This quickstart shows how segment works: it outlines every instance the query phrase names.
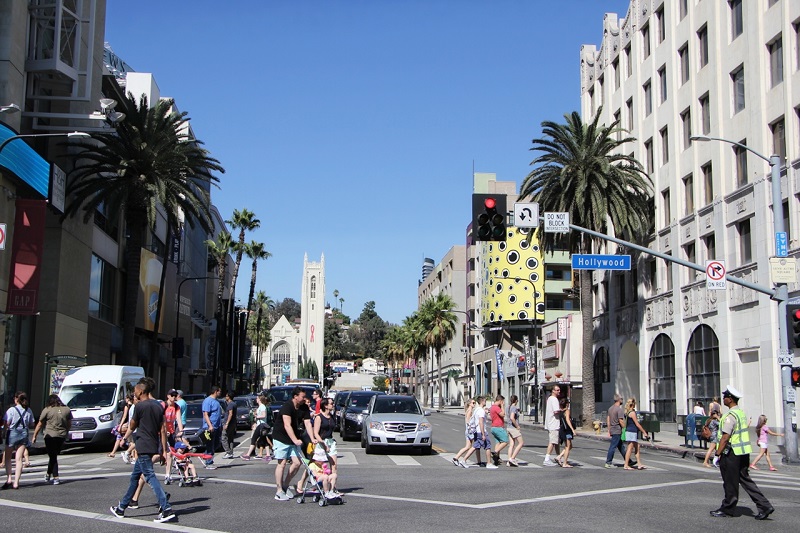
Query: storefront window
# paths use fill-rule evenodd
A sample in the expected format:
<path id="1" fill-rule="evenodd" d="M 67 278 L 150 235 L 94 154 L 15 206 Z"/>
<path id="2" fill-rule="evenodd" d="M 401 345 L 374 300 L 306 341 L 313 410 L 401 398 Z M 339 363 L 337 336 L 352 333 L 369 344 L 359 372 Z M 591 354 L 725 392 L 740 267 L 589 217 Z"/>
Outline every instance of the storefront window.
<path id="1" fill-rule="evenodd" d="M 687 351 L 687 413 L 691 413 L 693 407 L 697 401 L 701 401 L 705 407 L 714 396 L 718 396 L 720 390 L 720 368 L 718 339 L 711 327 L 704 325 L 700 325 L 694 331 L 690 339 Z"/>

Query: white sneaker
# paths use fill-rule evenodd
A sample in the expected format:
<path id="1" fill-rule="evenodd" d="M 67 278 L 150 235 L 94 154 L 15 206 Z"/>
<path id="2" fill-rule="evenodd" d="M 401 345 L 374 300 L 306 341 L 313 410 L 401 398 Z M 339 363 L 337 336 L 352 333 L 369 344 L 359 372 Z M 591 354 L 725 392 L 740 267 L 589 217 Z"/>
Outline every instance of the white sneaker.
<path id="1" fill-rule="evenodd" d="M 125 451 L 124 450 L 121 454 L 122 459 L 124 463 L 129 463 L 130 461 L 129 452 Z"/>
<path id="2" fill-rule="evenodd" d="M 290 487 L 285 491 L 285 492 L 288 497 L 291 498 L 295 497 L 296 495 L 296 493 L 294 489 Z"/>
<path id="3" fill-rule="evenodd" d="M 334 499 L 338 497 L 338 495 L 332 491 L 329 491 L 324 494 L 325 499 L 329 500 Z"/>
<path id="4" fill-rule="evenodd" d="M 500 468 L 496 465 L 492 463 L 488 463 L 486 467 L 488 469 L 497 469 Z"/>
<path id="5" fill-rule="evenodd" d="M 274 499 L 280 501 L 287 501 L 291 499 L 292 497 L 287 494 L 287 493 L 283 491 L 279 491 L 275 494 Z"/>
<path id="6" fill-rule="evenodd" d="M 458 461 L 458 465 L 463 468 L 467 468 L 469 467 L 463 459 L 459 459 Z"/>
<path id="7" fill-rule="evenodd" d="M 552 460 L 546 460 L 543 462 L 543 466 L 558 466 L 560 465 L 556 462 Z"/>

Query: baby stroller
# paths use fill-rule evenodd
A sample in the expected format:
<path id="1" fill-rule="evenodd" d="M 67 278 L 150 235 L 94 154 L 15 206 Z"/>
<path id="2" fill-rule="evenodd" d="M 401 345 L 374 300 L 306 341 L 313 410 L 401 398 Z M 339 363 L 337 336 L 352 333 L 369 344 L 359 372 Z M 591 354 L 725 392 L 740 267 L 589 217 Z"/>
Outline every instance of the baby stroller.
<path id="1" fill-rule="evenodd" d="M 323 446 L 314 447 L 313 443 L 309 443 L 304 450 L 300 449 L 301 455 L 300 459 L 307 473 L 306 480 L 303 486 L 302 492 L 297 495 L 297 503 L 300 504 L 304 503 L 306 497 L 310 497 L 322 507 L 329 505 L 340 505 L 345 503 L 342 495 L 338 493 L 326 493 L 318 477 L 321 474 L 330 474 L 329 466 L 329 459 Z M 320 471 L 316 463 L 320 462 L 329 469 Z M 314 453 L 303 453 L 301 453 L 310 449 Z M 311 455 L 311 459 L 307 458 Z"/>
<path id="2" fill-rule="evenodd" d="M 196 469 L 192 461 L 192 457 L 198 457 L 204 460 L 209 460 L 213 456 L 206 454 L 190 452 L 188 446 L 182 442 L 177 442 L 174 447 L 170 447 L 170 451 L 172 458 L 170 475 L 165 483 L 170 484 L 173 477 L 178 479 L 178 484 L 180 487 L 189 486 L 202 486 L 202 481 L 196 474 Z"/>

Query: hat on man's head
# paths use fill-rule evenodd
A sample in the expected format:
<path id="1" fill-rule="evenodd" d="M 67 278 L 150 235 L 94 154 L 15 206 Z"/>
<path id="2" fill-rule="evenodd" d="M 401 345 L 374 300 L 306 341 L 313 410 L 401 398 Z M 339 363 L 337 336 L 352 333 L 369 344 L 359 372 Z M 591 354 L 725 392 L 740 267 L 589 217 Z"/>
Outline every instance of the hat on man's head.
<path id="1" fill-rule="evenodd" d="M 178 396 L 183 396 L 183 394 L 184 394 L 182 390 L 178 389 L 179 390 L 176 390 Z"/>
<path id="2" fill-rule="evenodd" d="M 735 388 L 731 385 L 728 385 L 724 391 L 722 392 L 722 396 L 725 397 L 725 396 L 732 397 L 736 399 L 741 399 L 743 395 Z"/>
<path id="3" fill-rule="evenodd" d="M 176 396 L 178 395 L 178 391 L 176 389 L 172 389 L 168 391 L 167 396 Z"/>

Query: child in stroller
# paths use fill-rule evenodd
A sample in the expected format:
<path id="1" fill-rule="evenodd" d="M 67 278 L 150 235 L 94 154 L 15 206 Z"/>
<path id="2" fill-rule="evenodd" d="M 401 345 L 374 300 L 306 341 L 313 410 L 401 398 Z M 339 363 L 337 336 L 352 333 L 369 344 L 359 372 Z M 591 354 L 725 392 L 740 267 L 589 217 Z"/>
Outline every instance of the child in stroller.
<path id="1" fill-rule="evenodd" d="M 306 495 L 312 495 L 315 502 L 318 501 L 320 506 L 324 506 L 329 503 L 334 504 L 344 504 L 343 496 L 335 490 L 337 474 L 332 472 L 327 452 L 323 443 L 318 443 L 315 448 L 311 460 L 302 457 L 301 460 L 305 466 L 308 474 L 301 494 L 298 495 L 298 503 L 303 503 Z"/>
<path id="2" fill-rule="evenodd" d="M 183 442 L 178 441 L 170 450 L 173 459 L 171 467 L 171 473 L 165 484 L 169 484 L 174 476 L 179 479 L 179 486 L 202 486 L 202 482 L 197 475 L 195 465 L 193 464 L 192 457 L 198 457 L 204 460 L 211 459 L 210 455 L 198 453 L 191 453 L 187 445 Z"/>

